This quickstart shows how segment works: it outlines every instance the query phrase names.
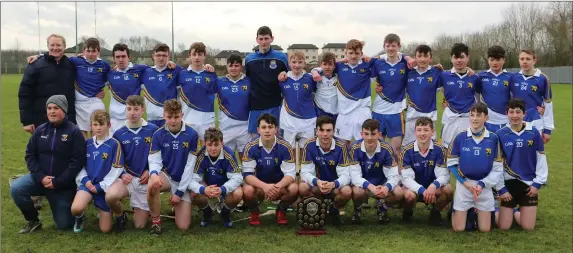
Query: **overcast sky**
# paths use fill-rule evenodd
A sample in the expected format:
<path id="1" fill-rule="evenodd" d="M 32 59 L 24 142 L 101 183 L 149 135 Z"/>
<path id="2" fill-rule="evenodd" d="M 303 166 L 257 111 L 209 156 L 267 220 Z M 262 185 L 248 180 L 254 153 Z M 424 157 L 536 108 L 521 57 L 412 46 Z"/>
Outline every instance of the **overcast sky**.
<path id="1" fill-rule="evenodd" d="M 479 30 L 488 25 L 502 22 L 502 11 L 512 4 L 505 2 L 464 2 L 456 3 L 410 2 L 398 3 L 394 2 L 366 3 L 331 2 L 305 3 L 300 2 L 272 3 L 251 2 L 235 3 L 194 3 L 174 2 L 175 44 L 184 43 L 188 46 L 193 42 L 200 41 L 214 48 L 250 51 L 255 44 L 256 30 L 263 25 L 267 25 L 272 29 L 276 44 L 286 49 L 290 43 L 312 43 L 320 48 L 326 43 L 333 42 L 344 43 L 353 38 L 366 41 L 365 54 L 372 55 L 380 51 L 384 36 L 388 33 L 397 33 L 401 38 L 404 45 L 411 41 L 419 41 L 432 42 L 434 37 L 441 33 L 455 34 Z M 110 47 L 122 37 L 134 35 L 149 35 L 171 45 L 171 2 L 112 3 L 99 1 L 96 5 L 97 23 L 97 34 L 106 40 Z M 27 3 L 1 2 L 1 49 L 13 48 L 18 40 L 22 49 L 38 49 L 38 33 L 37 6 L 35 2 Z M 45 38 L 52 33 L 61 33 L 68 39 L 68 47 L 75 45 L 75 18 L 73 2 L 40 2 L 40 48 L 46 49 Z M 94 2 L 78 2 L 78 36 L 86 35 L 90 36 L 94 35 Z"/>

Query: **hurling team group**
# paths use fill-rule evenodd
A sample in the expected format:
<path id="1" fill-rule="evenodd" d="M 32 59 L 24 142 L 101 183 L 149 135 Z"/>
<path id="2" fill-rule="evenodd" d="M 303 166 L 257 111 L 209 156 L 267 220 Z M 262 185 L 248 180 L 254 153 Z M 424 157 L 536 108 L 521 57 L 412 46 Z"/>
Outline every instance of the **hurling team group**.
<path id="1" fill-rule="evenodd" d="M 70 131 L 81 132 L 85 140 L 84 162 L 75 178 L 77 189 L 71 207 L 75 232 L 82 232 L 85 221 L 85 212 L 92 200 L 99 213 L 99 227 L 104 232 L 125 230 L 130 211 L 136 228 L 145 228 L 150 218 L 152 235 L 161 235 L 162 229 L 160 192 L 170 192 L 169 204 L 173 207 L 176 227 L 184 232 L 190 227 L 192 205 L 202 212 L 201 227 L 212 225 L 218 213 L 222 226 L 233 227 L 232 213 L 239 205 L 250 212 L 249 223 L 255 226 L 262 224 L 260 204 L 267 199 L 276 205 L 276 222 L 281 225 L 298 220 L 297 211 L 291 216 L 288 211 L 306 196 L 330 200 L 326 222 L 337 226 L 344 223 L 340 211 L 352 200 L 351 222 L 358 224 L 369 217 L 362 212 L 370 197 L 375 199 L 376 220 L 383 225 L 389 221 L 389 208 L 402 208 L 402 221 L 411 223 L 417 202 L 427 205 L 430 224 L 442 224 L 442 210 L 448 210 L 454 231 L 477 230 L 488 233 L 493 225 L 505 230 L 510 228 L 514 220 L 525 230 L 534 230 L 539 190 L 547 182 L 548 167 L 544 149 L 554 128 L 551 87 L 548 77 L 535 67 L 536 57 L 532 49 L 522 49 L 519 55 L 520 72 L 512 73 L 504 70 L 505 50 L 499 46 L 491 46 L 487 52 L 488 70 L 478 73 L 467 67 L 471 51 L 464 43 L 455 43 L 450 50 L 452 69 L 445 70 L 441 65 L 432 65 L 432 49 L 427 45 L 419 45 L 411 57 L 400 52 L 401 42 L 397 34 L 388 34 L 383 41 L 384 55 L 369 57 L 363 55 L 364 42 L 353 39 L 346 44 L 344 59 L 338 59 L 331 51 L 320 54 L 317 67 L 305 73 L 307 58 L 302 50 L 286 54 L 270 48 L 274 38 L 269 27 L 263 26 L 256 31 L 258 49 L 244 58 L 234 54 L 228 57 L 226 76 L 217 76 L 212 66 L 205 64 L 206 46 L 200 42 L 191 44 L 188 57 L 189 67 L 185 69 L 169 61 L 171 51 L 167 45 L 158 43 L 153 52 L 154 67 L 129 62 L 130 51 L 124 43 L 113 46 L 114 66 L 99 58 L 100 43 L 93 37 L 86 41 L 81 55 L 68 58 L 76 68 L 75 99 L 76 123 Z M 66 119 L 67 101 L 61 97 L 51 97 L 46 104 L 49 124 Z M 437 103 L 443 104 L 442 127 L 439 142 L 436 133 Z M 107 112 L 102 100 L 104 86 L 109 88 L 110 104 Z M 50 137 L 32 135 L 31 141 L 40 142 Z M 125 211 L 121 200 L 128 198 L 131 208 Z M 437 92 L 443 92 L 444 101 L 437 101 Z M 451 175 L 455 180 L 455 186 L 450 184 Z M 29 60 L 40 61 L 43 55 Z"/>

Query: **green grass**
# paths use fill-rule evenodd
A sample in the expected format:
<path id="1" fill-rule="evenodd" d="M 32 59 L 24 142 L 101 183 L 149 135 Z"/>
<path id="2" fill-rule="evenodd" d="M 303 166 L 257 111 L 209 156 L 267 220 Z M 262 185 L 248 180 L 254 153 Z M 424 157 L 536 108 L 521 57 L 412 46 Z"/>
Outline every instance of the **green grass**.
<path id="1" fill-rule="evenodd" d="M 400 210 L 394 209 L 390 211 L 392 224 L 385 226 L 375 225 L 373 209 L 365 211 L 365 224 L 361 226 L 347 225 L 339 229 L 327 226 L 328 235 L 320 237 L 300 237 L 295 235 L 296 223 L 293 214 L 288 215 L 290 223 L 285 227 L 278 227 L 274 222 L 274 216 L 263 217 L 261 226 L 256 228 L 250 227 L 247 221 L 236 222 L 233 229 L 223 229 L 217 218 L 215 224 L 208 228 L 200 228 L 198 214 L 194 211 L 190 230 L 184 233 L 178 232 L 172 220 L 164 220 L 164 234 L 158 238 L 151 238 L 146 230 L 136 230 L 131 223 L 124 234 L 103 234 L 99 232 L 94 210 L 90 204 L 87 223 L 83 233 L 56 232 L 46 200 L 40 213 L 44 224 L 44 230 L 32 234 L 24 235 L 16 234 L 25 221 L 12 201 L 9 191 L 9 176 L 27 172 L 23 156 L 29 135 L 22 130 L 19 119 L 17 91 L 21 75 L 2 76 L 1 98 L 2 112 L 1 117 L 2 151 L 2 189 L 1 222 L 2 226 L 1 251 L 6 252 L 139 252 L 321 252 L 517 252 L 572 252 L 572 204 L 571 145 L 572 85 L 553 85 L 556 128 L 552 140 L 546 147 L 549 164 L 549 185 L 541 190 L 536 230 L 530 233 L 522 231 L 517 227 L 505 232 L 494 230 L 489 234 L 473 233 L 455 233 L 448 227 L 431 227 L 425 223 L 428 212 L 420 204 L 415 211 L 415 222 L 407 225 L 399 222 Z M 345 220 L 350 224 L 351 203 L 346 208 Z M 233 214 L 235 219 L 244 218 L 246 213 Z M 164 200 L 162 209 L 167 212 L 168 206 Z"/>

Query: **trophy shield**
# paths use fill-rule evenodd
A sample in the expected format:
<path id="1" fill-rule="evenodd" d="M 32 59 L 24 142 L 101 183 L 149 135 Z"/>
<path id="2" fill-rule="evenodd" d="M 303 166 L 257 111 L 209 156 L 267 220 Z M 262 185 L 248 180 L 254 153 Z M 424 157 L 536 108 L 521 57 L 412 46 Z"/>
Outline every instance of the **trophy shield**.
<path id="1" fill-rule="evenodd" d="M 328 205 L 322 200 L 313 196 L 303 199 L 297 206 L 297 211 L 296 215 L 299 226 L 296 232 L 297 235 L 312 235 L 316 236 L 326 234 L 326 230 L 324 228 L 325 220 L 327 216 L 327 209 Z"/>

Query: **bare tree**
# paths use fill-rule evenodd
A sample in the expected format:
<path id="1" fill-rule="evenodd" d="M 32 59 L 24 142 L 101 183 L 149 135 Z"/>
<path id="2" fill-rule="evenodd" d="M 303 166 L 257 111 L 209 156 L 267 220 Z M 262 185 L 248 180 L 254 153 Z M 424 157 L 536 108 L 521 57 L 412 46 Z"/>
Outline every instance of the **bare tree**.
<path id="1" fill-rule="evenodd" d="M 109 45 L 107 44 L 106 40 L 98 36 L 90 36 L 82 35 L 80 38 L 80 42 L 86 44 L 84 43 L 88 40 L 86 39 L 92 38 L 92 37 L 97 39 L 98 40 L 100 44 L 100 48 L 108 48 Z M 81 48 L 78 50 L 82 50 L 82 48 Z"/>

